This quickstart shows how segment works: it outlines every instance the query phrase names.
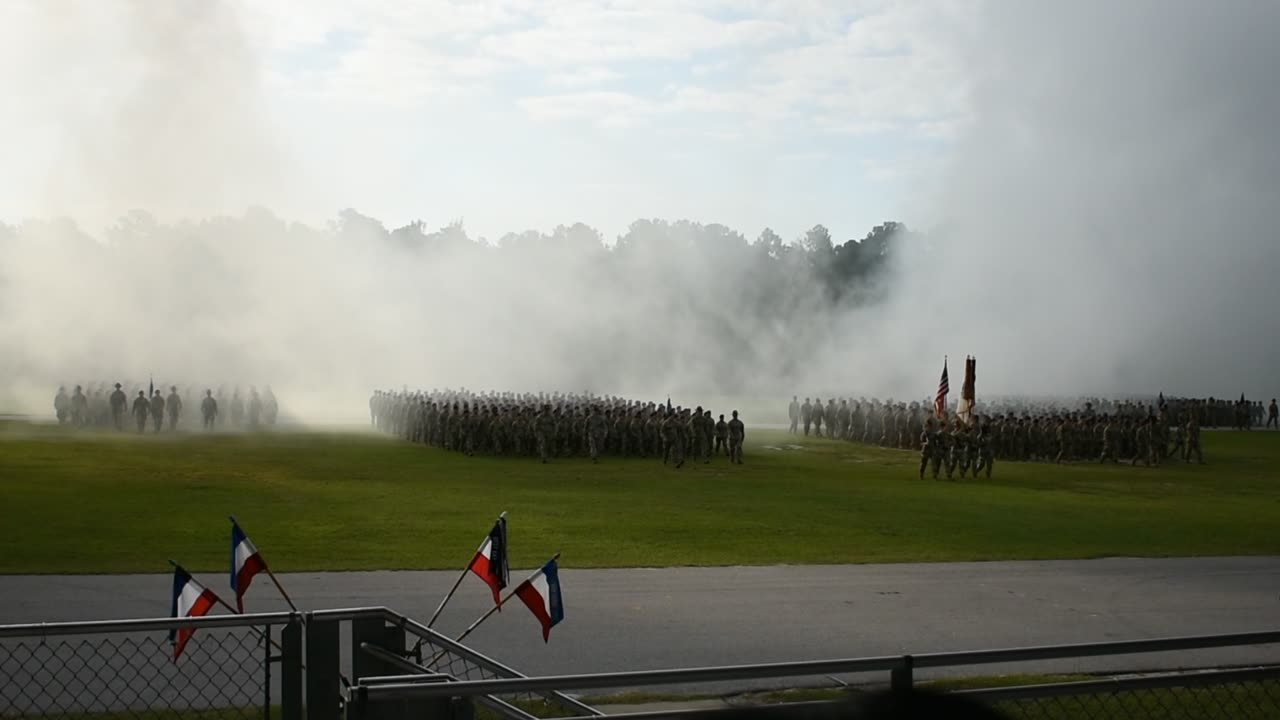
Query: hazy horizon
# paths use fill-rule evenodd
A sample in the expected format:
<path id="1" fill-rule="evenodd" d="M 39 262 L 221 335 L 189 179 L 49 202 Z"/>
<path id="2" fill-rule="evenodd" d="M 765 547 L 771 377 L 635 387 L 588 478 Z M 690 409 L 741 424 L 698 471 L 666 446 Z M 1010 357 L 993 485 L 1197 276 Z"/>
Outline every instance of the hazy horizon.
<path id="1" fill-rule="evenodd" d="M 918 399 L 933 392 L 946 354 L 957 391 L 965 354 L 978 357 L 978 393 L 1046 395 L 1172 395 L 1271 398 L 1276 392 L 1266 363 L 1280 339 L 1266 296 L 1280 271 L 1280 149 L 1272 139 L 1280 92 L 1268 76 L 1279 60 L 1280 6 L 1071 3 L 867 2 L 853 13 L 841 5 L 693 2 L 469 6 L 443 3 L 430 14 L 377 2 L 357 10 L 338 3 L 292 13 L 284 3 L 243 1 L 199 4 L 15 2 L 0 10 L 0 74 L 15 101 L 0 125 L 13 150 L 0 180 L 0 410 L 47 412 L 57 385 L 156 376 L 157 382 L 266 384 L 315 419 L 357 419 L 374 387 L 439 387 L 762 398 L 821 393 Z M 887 220 L 918 231 L 875 279 L 876 301 L 829 298 L 807 266 L 756 262 L 737 248 L 770 227 L 788 244 L 821 223 L 840 244 Z M 426 234 L 460 220 L 470 237 L 496 246 L 503 235 L 532 229 L 566 244 L 554 253 L 442 246 L 430 252 L 365 241 L 338 221 L 349 207 L 393 230 L 421 220 Z M 609 247 L 639 218 L 723 225 L 722 247 L 654 244 L 622 253 L 555 232 L 583 222 Z M 786 299 L 787 306 L 741 307 L 739 299 Z"/>

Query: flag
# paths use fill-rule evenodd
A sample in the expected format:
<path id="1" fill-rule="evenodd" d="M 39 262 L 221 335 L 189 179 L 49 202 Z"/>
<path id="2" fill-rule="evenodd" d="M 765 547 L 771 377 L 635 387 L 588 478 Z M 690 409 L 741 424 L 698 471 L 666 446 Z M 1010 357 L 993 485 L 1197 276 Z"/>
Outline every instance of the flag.
<path id="1" fill-rule="evenodd" d="M 230 586 L 235 595 L 236 606 L 239 613 L 244 613 L 242 597 L 248 589 L 253 578 L 256 574 L 265 570 L 267 566 L 256 547 L 247 536 L 237 523 L 233 521 L 231 540 L 231 559 Z"/>
<path id="2" fill-rule="evenodd" d="M 666 407 L 668 412 L 672 412 L 673 408 L 670 396 L 669 396 L 667 400 Z"/>
<path id="3" fill-rule="evenodd" d="M 175 565 L 171 617 L 175 618 L 198 617 L 206 615 L 217 601 L 217 596 L 192 578 L 182 567 Z M 174 648 L 173 658 L 175 662 L 181 654 L 194 631 L 194 628 L 175 628 L 170 630 L 169 639 Z"/>
<path id="4" fill-rule="evenodd" d="M 151 376 L 149 381 L 148 399 L 154 395 L 154 385 L 153 376 Z"/>
<path id="5" fill-rule="evenodd" d="M 541 623 L 544 642 L 548 642 L 551 628 L 563 620 L 564 615 L 557 563 L 553 558 L 536 575 L 523 583 L 515 590 L 515 594 L 519 597 Z"/>
<path id="6" fill-rule="evenodd" d="M 935 416 L 941 419 L 945 418 L 946 410 L 947 396 L 949 392 L 949 384 L 947 362 L 944 356 L 944 367 L 942 372 L 938 389 L 934 402 Z"/>
<path id="7" fill-rule="evenodd" d="M 962 396 L 958 408 L 958 414 L 967 421 L 971 421 L 975 400 L 976 358 L 966 357 L 965 375 L 962 387 Z"/>
<path id="8" fill-rule="evenodd" d="M 495 603 L 500 605 L 500 591 L 507 586 L 509 581 L 507 531 L 505 517 L 500 517 L 476 553 L 468 568 L 472 572 L 491 587 Z"/>

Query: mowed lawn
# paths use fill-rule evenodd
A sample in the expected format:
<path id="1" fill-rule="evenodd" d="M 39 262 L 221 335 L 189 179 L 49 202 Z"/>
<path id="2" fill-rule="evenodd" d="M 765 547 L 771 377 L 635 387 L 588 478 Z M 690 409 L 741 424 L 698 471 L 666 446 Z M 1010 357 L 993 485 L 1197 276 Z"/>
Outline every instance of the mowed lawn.
<path id="1" fill-rule="evenodd" d="M 1072 558 L 1115 556 L 1280 554 L 1280 433 L 1203 433 L 1208 466 L 1172 465 L 1157 469 L 1089 465 L 1001 464 L 992 479 L 945 482 L 916 479 L 917 454 L 821 440 L 798 440 L 778 432 L 751 432 L 744 466 L 731 466 L 724 458 L 676 471 L 653 460 L 561 460 L 548 465 L 527 459 L 469 458 L 366 433 L 300 433 L 152 436 L 77 433 L 54 427 L 12 423 L 0 426 L 0 573 L 93 573 L 166 572 L 170 557 L 200 572 L 225 570 L 229 556 L 229 514 L 235 514 L 277 571 L 459 568 L 467 562 L 498 512 L 509 511 L 512 566 L 534 567 L 559 550 L 566 567 L 603 567 Z"/>

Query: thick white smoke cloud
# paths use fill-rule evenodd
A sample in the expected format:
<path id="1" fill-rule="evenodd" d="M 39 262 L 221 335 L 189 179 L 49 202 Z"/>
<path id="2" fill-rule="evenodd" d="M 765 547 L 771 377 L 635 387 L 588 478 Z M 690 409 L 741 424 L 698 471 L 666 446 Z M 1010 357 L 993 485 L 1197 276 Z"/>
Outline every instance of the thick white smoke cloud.
<path id="1" fill-rule="evenodd" d="M 979 356 L 979 389 L 1038 393 L 1167 393 L 1270 398 L 1278 393 L 1268 362 L 1280 344 L 1279 327 L 1268 296 L 1280 272 L 1280 146 L 1273 130 L 1280 113 L 1280 87 L 1271 76 L 1280 63 L 1280 5 L 1273 3 L 1135 3 L 989 3 L 981 17 L 979 34 L 970 52 L 973 119 L 957 142 L 936 209 L 935 253 L 904 264 L 894 317 L 916 336 L 936 336 L 940 348 Z"/>
<path id="2" fill-rule="evenodd" d="M 355 231 L 300 226 L 248 205 L 289 204 L 288 188 L 299 184 L 263 113 L 259 70 L 228 4 L 122 4 L 81 26 L 53 10 L 30 21 L 51 31 L 24 60 L 58 68 L 52 97 L 17 112 L 23 127 L 57 123 L 32 137 L 56 140 L 46 173 L 29 161 L 32 218 L 66 214 L 81 221 L 26 221 L 0 237 L 0 407 L 46 412 L 56 383 L 103 380 L 274 384 L 287 409 L 317 419 L 359 417 L 367 389 L 390 386 L 574 389 L 679 397 L 862 394 L 921 399 L 934 389 L 942 353 L 951 353 L 956 386 L 964 353 L 979 356 L 979 392 L 1268 394 L 1267 361 L 1278 340 L 1266 295 L 1280 267 L 1276 238 L 1280 151 L 1271 139 L 1280 93 L 1267 75 L 1280 56 L 1272 41 L 1280 9 L 1265 3 L 1207 7 L 1138 1 L 1122 4 L 993 3 L 984 9 L 967 56 L 973 116 L 957 137 L 937 198 L 921 196 L 907 224 L 936 226 L 897 258 L 886 304 L 859 310 L 825 302 L 802 267 L 786 277 L 789 315 L 740 306 L 736 298 L 777 277 L 764 277 L 746 253 L 654 243 L 620 255 L 602 271 L 592 239 L 568 233 L 557 255 L 444 243 L 419 252 Z M 127 90 L 93 94 L 91 78 L 99 71 L 130 72 Z M 38 97 L 36 82 L 12 66 L 5 76 L 22 93 Z M 131 207 L 149 209 L 101 230 L 101 216 Z M 227 213 L 235 219 L 177 221 Z"/>

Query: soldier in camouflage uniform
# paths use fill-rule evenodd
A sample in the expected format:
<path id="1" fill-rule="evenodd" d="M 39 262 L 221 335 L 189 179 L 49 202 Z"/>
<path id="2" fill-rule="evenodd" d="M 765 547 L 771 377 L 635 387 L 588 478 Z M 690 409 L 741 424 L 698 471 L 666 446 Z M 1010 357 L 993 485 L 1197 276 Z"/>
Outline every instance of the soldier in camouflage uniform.
<path id="1" fill-rule="evenodd" d="M 992 473 L 995 457 L 993 445 L 993 427 L 983 418 L 974 441 L 975 463 L 972 476 L 976 479 L 980 473 L 985 472 L 985 477 L 989 479 Z"/>
<path id="2" fill-rule="evenodd" d="M 920 454 L 919 479 L 923 480 L 926 468 L 932 461 L 933 467 L 933 478 L 937 481 L 941 460 L 941 441 L 934 427 L 934 420 L 930 417 L 925 423 L 920 442 L 921 447 Z"/>
<path id="3" fill-rule="evenodd" d="M 546 463 L 550 460 L 556 429 L 556 420 L 552 413 L 551 407 L 548 403 L 534 419 L 534 428 L 537 448 L 542 463 Z"/>
<path id="4" fill-rule="evenodd" d="M 609 411 L 605 410 L 603 414 L 594 406 L 586 422 L 586 426 L 589 448 L 589 455 L 593 463 L 598 463 L 600 451 L 605 444 L 611 419 Z"/>

